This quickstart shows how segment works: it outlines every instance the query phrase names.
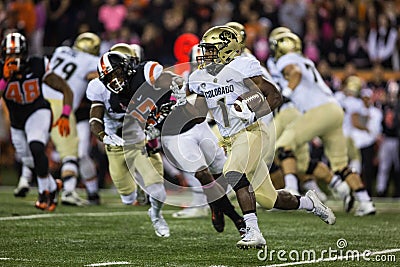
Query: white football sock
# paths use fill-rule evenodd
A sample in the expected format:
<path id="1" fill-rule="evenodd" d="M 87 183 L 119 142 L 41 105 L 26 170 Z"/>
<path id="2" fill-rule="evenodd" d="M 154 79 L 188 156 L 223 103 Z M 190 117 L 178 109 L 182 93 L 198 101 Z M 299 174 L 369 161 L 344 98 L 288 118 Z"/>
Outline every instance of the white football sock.
<path id="1" fill-rule="evenodd" d="M 258 226 L 258 219 L 255 213 L 251 213 L 243 215 L 244 220 L 246 225 L 246 227 L 250 227 L 255 229 L 260 232 L 260 230 Z"/>
<path id="2" fill-rule="evenodd" d="M 299 200 L 300 204 L 299 202 L 299 208 L 297 209 L 301 210 L 299 209 L 304 209 L 308 211 L 311 211 L 314 207 L 313 201 L 308 197 L 304 196 L 301 196 Z"/>
<path id="3" fill-rule="evenodd" d="M 285 185 L 285 189 L 289 189 L 299 191 L 298 182 L 298 181 L 297 177 L 293 174 L 286 174 L 284 177 Z"/>

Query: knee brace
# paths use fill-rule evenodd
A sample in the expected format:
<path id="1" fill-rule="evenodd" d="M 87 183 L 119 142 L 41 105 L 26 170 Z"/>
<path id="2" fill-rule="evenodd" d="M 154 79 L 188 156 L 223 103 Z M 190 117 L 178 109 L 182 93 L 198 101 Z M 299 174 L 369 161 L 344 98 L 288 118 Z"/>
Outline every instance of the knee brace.
<path id="1" fill-rule="evenodd" d="M 48 159 L 45 153 L 45 147 L 43 143 L 38 141 L 33 141 L 29 143 L 29 146 L 33 157 L 34 167 L 34 168 L 36 172 L 39 177 L 46 177 L 48 174 Z"/>
<path id="2" fill-rule="evenodd" d="M 269 173 L 273 173 L 279 170 L 281 168 L 274 162 L 272 162 L 271 166 L 269 171 L 271 172 Z"/>
<path id="3" fill-rule="evenodd" d="M 339 176 L 344 182 L 346 178 L 350 175 L 356 173 L 355 171 L 351 169 L 347 166 L 345 168 L 340 171 L 336 171 L 335 174 Z"/>
<path id="4" fill-rule="evenodd" d="M 151 197 L 159 201 L 160 202 L 164 203 L 166 199 L 166 193 L 164 185 L 161 183 L 156 183 L 150 185 L 145 188 L 146 193 L 150 195 L 150 197 Z"/>
<path id="5" fill-rule="evenodd" d="M 63 178 L 71 176 L 75 176 L 75 178 L 78 174 L 78 163 L 76 157 L 68 156 L 62 160 L 61 175 L 62 179 Z"/>
<path id="6" fill-rule="evenodd" d="M 94 163 L 92 159 L 90 157 L 86 156 L 85 156 L 79 159 L 79 169 L 81 177 L 83 180 L 87 180 L 96 176 L 97 174 L 96 168 Z"/>
<path id="7" fill-rule="evenodd" d="M 286 149 L 286 151 L 283 147 L 279 147 L 277 151 L 277 155 L 279 160 L 280 160 L 280 165 L 282 170 L 285 175 L 288 174 L 293 174 L 297 173 L 296 158 L 293 151 L 289 149 Z"/>
<path id="8" fill-rule="evenodd" d="M 277 154 L 280 161 L 282 161 L 288 158 L 295 158 L 294 152 L 292 150 L 288 149 L 284 150 L 286 149 L 282 147 L 279 147 L 277 150 L 278 153 Z"/>
<path id="9" fill-rule="evenodd" d="M 232 171 L 229 172 L 224 175 L 226 176 L 227 182 L 231 185 L 235 192 L 242 188 L 246 187 L 250 185 L 250 183 L 247 178 L 246 175 L 238 172 Z"/>
<path id="10" fill-rule="evenodd" d="M 318 160 L 314 159 L 311 159 L 308 166 L 306 173 L 307 174 L 313 174 L 314 171 L 318 164 Z"/>

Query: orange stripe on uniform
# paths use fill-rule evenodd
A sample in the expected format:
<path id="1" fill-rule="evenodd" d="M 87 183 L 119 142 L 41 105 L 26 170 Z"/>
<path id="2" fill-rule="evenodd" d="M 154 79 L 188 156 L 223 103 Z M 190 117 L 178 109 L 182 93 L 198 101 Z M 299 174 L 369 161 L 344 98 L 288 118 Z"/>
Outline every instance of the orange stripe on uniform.
<path id="1" fill-rule="evenodd" d="M 154 71 L 155 67 L 159 64 L 155 62 L 155 63 L 152 64 L 150 68 L 149 74 L 149 78 L 152 85 L 153 84 L 154 86 L 155 80 L 154 75 Z"/>

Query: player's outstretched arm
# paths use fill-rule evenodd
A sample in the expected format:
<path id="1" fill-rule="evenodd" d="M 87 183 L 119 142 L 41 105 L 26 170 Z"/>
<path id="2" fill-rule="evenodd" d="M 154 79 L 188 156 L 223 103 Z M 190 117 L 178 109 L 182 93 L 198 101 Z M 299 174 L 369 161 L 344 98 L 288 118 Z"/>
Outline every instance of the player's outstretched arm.
<path id="1" fill-rule="evenodd" d="M 55 90 L 59 91 L 59 92 L 63 93 L 64 96 L 63 101 L 64 106 L 69 105 L 72 109 L 73 93 L 73 92 L 70 87 L 65 80 L 58 75 L 52 72 L 51 72 L 47 74 L 46 74 L 43 80 L 43 82 Z"/>
<path id="2" fill-rule="evenodd" d="M 287 87 L 282 89 L 284 90 L 282 92 L 285 97 L 289 97 L 301 81 L 302 77 L 301 69 L 296 65 L 294 64 L 290 64 L 285 67 L 282 72 L 284 77 L 288 82 Z"/>

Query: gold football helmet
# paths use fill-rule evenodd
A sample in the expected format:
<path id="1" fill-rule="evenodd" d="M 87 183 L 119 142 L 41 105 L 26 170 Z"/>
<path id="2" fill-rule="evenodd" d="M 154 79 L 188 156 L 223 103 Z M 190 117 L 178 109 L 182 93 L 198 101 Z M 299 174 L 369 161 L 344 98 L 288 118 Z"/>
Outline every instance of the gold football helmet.
<path id="1" fill-rule="evenodd" d="M 130 57 L 132 63 L 133 63 L 136 65 L 140 63 L 140 59 L 136 51 L 132 46 L 125 43 L 117 43 L 110 48 L 110 51 L 116 51 L 126 55 Z"/>
<path id="2" fill-rule="evenodd" d="M 86 32 L 79 35 L 78 36 L 75 40 L 75 41 L 72 47 L 80 51 L 88 53 L 97 56 L 98 54 L 99 56 L 101 39 L 95 34 L 90 32 Z"/>
<path id="3" fill-rule="evenodd" d="M 268 42 L 269 40 L 269 44 L 270 52 L 273 57 L 275 56 L 276 46 L 276 36 L 282 33 L 288 32 L 292 32 L 291 31 L 289 28 L 283 27 L 277 27 L 270 32 Z"/>
<path id="4" fill-rule="evenodd" d="M 207 64 L 213 63 L 222 64 L 227 64 L 233 60 L 236 56 L 240 55 L 242 49 L 240 44 L 242 40 L 240 36 L 233 28 L 226 26 L 216 26 L 209 29 L 203 36 L 198 47 L 202 48 L 203 54 L 204 55 L 196 57 L 199 62 L 199 67 L 202 68 Z"/>
<path id="5" fill-rule="evenodd" d="M 240 43 L 241 44 L 243 48 L 245 48 L 246 36 L 247 38 L 244 25 L 241 24 L 237 22 L 232 21 L 225 24 L 225 26 L 227 26 L 232 28 L 237 31 L 240 35 L 242 40 Z"/>
<path id="6" fill-rule="evenodd" d="M 140 45 L 136 44 L 131 44 L 130 46 L 133 48 L 136 53 L 136 55 L 138 58 L 139 62 L 143 62 L 141 61 L 144 60 L 144 50 Z"/>
<path id="7" fill-rule="evenodd" d="M 355 96 L 355 97 L 359 96 L 362 86 L 362 80 L 358 77 L 353 75 L 348 77 L 347 77 L 344 83 L 344 88 L 343 86 L 344 92 L 348 95 Z"/>
<path id="8" fill-rule="evenodd" d="M 295 34 L 291 32 L 286 32 L 276 35 L 275 39 L 276 43 L 275 49 L 275 53 L 274 57 L 276 61 L 278 59 L 282 56 L 286 54 L 291 52 L 300 53 L 302 52 L 302 46 L 300 38 Z"/>

